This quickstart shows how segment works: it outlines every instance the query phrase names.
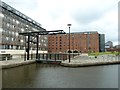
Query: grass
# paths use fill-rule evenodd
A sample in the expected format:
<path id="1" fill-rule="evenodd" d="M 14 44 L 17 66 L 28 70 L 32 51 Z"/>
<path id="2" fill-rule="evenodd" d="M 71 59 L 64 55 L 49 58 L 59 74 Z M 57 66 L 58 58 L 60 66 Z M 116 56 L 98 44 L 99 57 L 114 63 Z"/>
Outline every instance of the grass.
<path id="1" fill-rule="evenodd" d="M 94 53 L 90 53 L 87 55 L 92 56 L 105 55 L 112 54 L 117 56 L 120 55 L 120 52 L 98 52 Z"/>

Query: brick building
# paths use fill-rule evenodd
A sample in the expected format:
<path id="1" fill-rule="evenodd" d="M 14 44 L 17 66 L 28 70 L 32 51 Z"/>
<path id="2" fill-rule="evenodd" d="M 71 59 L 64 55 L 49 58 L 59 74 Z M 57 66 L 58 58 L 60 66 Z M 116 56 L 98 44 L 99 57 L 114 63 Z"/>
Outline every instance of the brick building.
<path id="1" fill-rule="evenodd" d="M 82 53 L 87 53 L 87 52 L 98 52 L 101 51 L 101 48 L 100 47 L 103 47 L 103 49 L 102 50 L 104 51 L 103 49 L 104 49 L 104 35 L 102 34 L 102 38 L 103 40 L 100 40 L 101 39 L 101 35 L 97 31 L 91 31 L 91 32 L 77 32 L 77 33 L 72 33 L 70 34 L 70 49 L 73 53 L 74 51 L 82 52 Z M 50 35 L 48 36 L 48 52 L 51 52 L 54 53 L 57 52 L 57 53 L 60 53 L 60 52 L 67 52 L 69 50 L 69 34 L 68 33 L 67 34 L 60 35 L 60 34 L 59 35 Z M 102 44 L 101 44 L 101 41 L 102 41 Z M 100 46 L 103 45 L 103 46 Z"/>

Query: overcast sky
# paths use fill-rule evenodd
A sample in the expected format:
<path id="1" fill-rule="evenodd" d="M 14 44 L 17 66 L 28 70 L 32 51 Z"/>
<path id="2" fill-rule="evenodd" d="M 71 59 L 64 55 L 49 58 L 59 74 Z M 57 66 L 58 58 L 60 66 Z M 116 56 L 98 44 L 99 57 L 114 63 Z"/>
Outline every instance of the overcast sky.
<path id="1" fill-rule="evenodd" d="M 93 31 L 97 31 L 101 34 L 105 34 L 106 43 L 108 41 L 112 41 L 116 46 L 118 43 L 118 4 L 119 0 L 1 0 L 3 1 L 29 17 L 41 24 L 42 24 L 42 27 L 48 30 L 65 30 L 63 31 L 68 32 L 68 28 L 67 24 L 72 24 L 71 28 L 71 32 L 76 32 Z"/>

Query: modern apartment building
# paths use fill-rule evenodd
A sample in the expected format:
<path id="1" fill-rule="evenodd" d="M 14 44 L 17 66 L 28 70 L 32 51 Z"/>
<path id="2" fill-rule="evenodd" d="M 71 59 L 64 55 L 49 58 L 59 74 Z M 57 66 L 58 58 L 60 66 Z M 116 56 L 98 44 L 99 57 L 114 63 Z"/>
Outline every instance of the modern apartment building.
<path id="1" fill-rule="evenodd" d="M 11 50 L 15 50 L 13 51 L 20 50 L 24 50 L 25 48 L 25 36 L 20 35 L 18 34 L 24 32 L 41 31 L 47 31 L 43 28 L 42 28 L 41 24 L 40 24 L 29 17 L 20 12 L 14 8 L 1 1 L 0 2 L 0 50 L 5 50 L 3 51 Z M 39 50 L 43 51 L 47 51 L 47 45 L 48 41 L 47 36 L 40 35 L 39 38 L 40 38 L 39 45 Z M 36 49 L 36 45 L 34 43 L 30 42 L 30 50 L 34 50 Z M 30 38 L 35 40 L 33 41 L 37 41 L 33 38 L 35 37 L 32 37 Z M 27 36 L 26 37 L 27 39 Z"/>
<path id="2" fill-rule="evenodd" d="M 81 32 L 71 33 L 70 36 L 70 49 L 73 53 L 73 51 L 77 51 L 83 53 L 94 52 L 105 51 L 103 50 L 104 48 L 104 42 L 105 44 L 104 39 L 105 41 L 104 37 L 104 33 L 101 37 L 101 33 L 100 35 L 97 31 L 91 31 L 89 32 Z M 67 52 L 69 49 L 69 33 L 61 35 L 49 35 L 48 38 L 48 51 L 51 52 L 55 53 L 56 52 L 58 53 L 63 52 Z"/>

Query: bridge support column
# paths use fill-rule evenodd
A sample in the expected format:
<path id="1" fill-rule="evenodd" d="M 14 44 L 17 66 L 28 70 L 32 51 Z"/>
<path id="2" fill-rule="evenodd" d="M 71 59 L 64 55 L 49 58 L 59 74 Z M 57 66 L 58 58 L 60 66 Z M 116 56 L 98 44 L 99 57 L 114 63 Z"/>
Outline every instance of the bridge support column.
<path id="1" fill-rule="evenodd" d="M 39 46 L 38 48 L 39 44 L 39 35 L 36 36 L 37 41 L 36 46 L 37 47 L 36 54 L 36 60 L 38 60 L 38 50 Z"/>

